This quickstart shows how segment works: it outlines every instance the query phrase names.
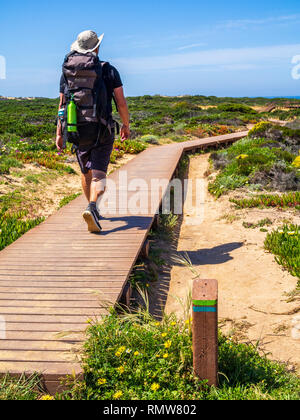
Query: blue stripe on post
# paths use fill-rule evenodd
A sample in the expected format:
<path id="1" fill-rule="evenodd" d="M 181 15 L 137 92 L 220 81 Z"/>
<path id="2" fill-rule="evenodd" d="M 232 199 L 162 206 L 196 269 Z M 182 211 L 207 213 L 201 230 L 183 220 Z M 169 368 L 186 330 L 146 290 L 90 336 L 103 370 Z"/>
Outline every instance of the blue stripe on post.
<path id="1" fill-rule="evenodd" d="M 201 306 L 203 307 L 197 306 L 193 306 L 193 311 L 196 312 L 216 312 L 216 308 L 214 307 L 207 307 Z"/>

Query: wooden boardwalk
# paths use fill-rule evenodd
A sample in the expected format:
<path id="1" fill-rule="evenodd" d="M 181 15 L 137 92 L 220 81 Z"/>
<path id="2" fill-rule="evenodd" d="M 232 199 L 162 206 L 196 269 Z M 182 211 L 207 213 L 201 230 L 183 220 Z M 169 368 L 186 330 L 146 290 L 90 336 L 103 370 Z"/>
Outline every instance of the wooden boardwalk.
<path id="1" fill-rule="evenodd" d="M 220 143 L 229 143 L 246 136 L 247 131 L 233 134 L 149 148 L 108 177 L 116 183 L 117 192 L 122 199 L 114 210 L 114 203 L 109 201 L 100 203 L 103 211 L 108 208 L 109 212 L 101 223 L 104 231 L 100 234 L 89 234 L 81 214 L 86 205 L 85 199 L 82 195 L 64 207 L 41 224 L 28 232 L 12 244 L 0 252 L 0 329 L 4 320 L 6 337 L 0 337 L 0 375 L 9 372 L 17 376 L 23 372 L 29 373 L 38 372 L 42 374 L 49 392 L 55 391 L 59 383 L 59 378 L 67 374 L 81 372 L 77 354 L 83 339 L 88 319 L 101 314 L 105 309 L 101 307 L 100 302 L 109 301 L 113 305 L 119 300 L 151 226 L 165 189 L 158 196 L 153 198 L 146 188 L 142 192 L 143 200 L 141 214 L 133 215 L 126 209 L 126 203 L 136 193 L 128 190 L 120 181 L 120 173 L 125 171 L 129 182 L 140 177 L 148 186 L 153 178 L 171 180 L 183 152 Z M 58 336 L 62 331 L 69 334 Z"/>

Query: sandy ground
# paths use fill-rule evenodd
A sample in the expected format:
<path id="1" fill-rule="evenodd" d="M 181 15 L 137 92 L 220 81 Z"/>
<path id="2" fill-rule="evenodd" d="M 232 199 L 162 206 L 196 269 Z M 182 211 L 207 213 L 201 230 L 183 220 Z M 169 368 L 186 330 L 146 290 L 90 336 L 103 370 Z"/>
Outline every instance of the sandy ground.
<path id="1" fill-rule="evenodd" d="M 64 197 L 81 192 L 80 170 L 75 155 L 68 158 L 67 164 L 75 170 L 77 174 L 72 174 L 58 175 L 55 171 L 47 170 L 39 165 L 29 164 L 24 164 L 24 167 L 20 169 L 18 168 L 8 175 L 0 175 L 0 195 L 11 193 L 16 190 L 20 191 L 27 201 L 24 204 L 24 208 L 28 209 L 30 217 L 38 217 L 40 216 L 47 217 L 57 211 L 60 202 Z M 114 164 L 109 164 L 108 170 L 108 174 L 122 166 L 127 162 L 136 156 L 132 154 L 126 154 Z M 38 183 L 26 182 L 26 175 L 38 175 Z"/>
<path id="2" fill-rule="evenodd" d="M 272 255 L 264 251 L 263 244 L 266 234 L 258 229 L 245 229 L 241 222 L 256 222 L 267 217 L 274 221 L 269 230 L 281 224 L 285 218 L 299 224 L 300 220 L 293 211 L 282 212 L 271 209 L 263 210 L 234 210 L 227 197 L 221 197 L 218 201 L 206 193 L 204 208 L 204 220 L 201 224 L 198 219 L 194 219 L 195 225 L 191 224 L 195 215 L 186 211 L 178 233 L 178 241 L 173 247 L 173 251 L 183 255 L 187 252 L 195 269 L 202 279 L 217 278 L 219 286 L 219 314 L 220 326 L 224 332 L 232 334 L 238 341 L 255 343 L 259 340 L 259 349 L 273 359 L 287 362 L 300 371 L 300 335 L 293 328 L 293 322 L 300 324 L 299 299 L 288 303 L 286 294 L 295 288 L 297 280 L 279 266 Z M 162 275 L 157 288 L 161 290 L 161 296 L 165 296 L 166 313 L 175 312 L 182 316 L 182 308 L 178 298 L 184 301 L 192 285 L 194 275 L 189 268 L 169 261 L 171 266 Z M 191 159 L 189 171 L 189 179 L 203 178 L 206 186 L 208 179 L 203 177 L 208 167 L 208 155 L 202 155 Z"/>

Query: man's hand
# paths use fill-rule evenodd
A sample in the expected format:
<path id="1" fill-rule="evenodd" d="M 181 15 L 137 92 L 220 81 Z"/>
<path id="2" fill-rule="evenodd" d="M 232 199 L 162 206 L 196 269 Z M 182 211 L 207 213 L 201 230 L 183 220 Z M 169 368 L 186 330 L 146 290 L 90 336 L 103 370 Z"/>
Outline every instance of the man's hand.
<path id="1" fill-rule="evenodd" d="M 120 132 L 121 139 L 122 143 L 123 141 L 128 139 L 130 136 L 130 130 L 129 126 L 123 125 L 122 126 Z"/>
<path id="2" fill-rule="evenodd" d="M 123 123 L 122 127 L 120 131 L 121 140 L 122 142 L 130 137 L 130 135 L 129 122 L 130 122 L 128 109 L 122 85 L 121 87 L 117 88 L 114 89 L 114 94 L 118 107 L 118 111 L 121 118 L 122 123 Z"/>
<path id="3" fill-rule="evenodd" d="M 61 135 L 57 135 L 56 138 L 56 145 L 59 152 L 61 152 L 63 149 L 63 137 Z"/>

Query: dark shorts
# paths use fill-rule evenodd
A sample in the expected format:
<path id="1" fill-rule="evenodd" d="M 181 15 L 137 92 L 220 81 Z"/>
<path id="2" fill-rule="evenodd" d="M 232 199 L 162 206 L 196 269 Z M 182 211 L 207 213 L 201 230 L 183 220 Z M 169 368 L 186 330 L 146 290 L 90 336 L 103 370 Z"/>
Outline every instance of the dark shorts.
<path id="1" fill-rule="evenodd" d="M 89 145 L 83 145 L 79 146 L 76 152 L 77 159 L 82 173 L 85 174 L 90 170 L 98 170 L 106 173 L 110 160 L 110 156 L 113 149 L 114 140 L 115 134 L 113 129 L 111 135 L 109 134 L 102 140 L 100 144 L 96 147 Z M 95 131 L 94 135 L 91 131 L 89 139 L 93 143 L 95 143 L 97 139 L 97 135 Z"/>

